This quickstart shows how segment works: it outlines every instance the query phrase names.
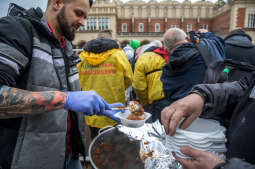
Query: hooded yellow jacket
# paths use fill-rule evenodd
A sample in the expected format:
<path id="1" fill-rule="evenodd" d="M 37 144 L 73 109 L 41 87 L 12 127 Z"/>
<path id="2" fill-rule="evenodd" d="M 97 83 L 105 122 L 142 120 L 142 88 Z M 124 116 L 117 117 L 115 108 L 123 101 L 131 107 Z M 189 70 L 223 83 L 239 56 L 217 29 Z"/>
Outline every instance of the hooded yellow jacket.
<path id="1" fill-rule="evenodd" d="M 153 52 L 144 52 L 138 59 L 135 65 L 134 76 L 132 85 L 134 89 L 136 94 L 143 105 L 152 104 L 154 100 L 155 101 L 164 98 L 164 94 L 162 88 L 162 82 L 160 81 L 161 73 L 162 75 L 162 70 L 158 70 L 159 69 L 166 63 L 165 59 L 160 56 L 160 55 Z M 145 74 L 149 72 L 152 72 L 147 75 Z M 153 72 L 151 71 L 157 70 L 159 71 L 157 71 Z"/>
<path id="2" fill-rule="evenodd" d="M 109 103 L 113 103 L 120 102 L 125 104 L 125 89 L 132 84 L 132 71 L 131 66 L 124 53 L 119 49 L 111 49 L 104 52 L 99 53 L 95 53 L 86 51 L 84 51 L 79 55 L 81 62 L 77 65 L 78 69 L 80 82 L 83 91 L 94 90 L 103 98 Z M 113 125 L 117 124 L 115 121 L 105 116 L 99 116 L 93 115 L 95 116 L 86 116 L 85 119 L 86 123 L 91 127 L 102 128 L 108 125 L 114 126 Z"/>

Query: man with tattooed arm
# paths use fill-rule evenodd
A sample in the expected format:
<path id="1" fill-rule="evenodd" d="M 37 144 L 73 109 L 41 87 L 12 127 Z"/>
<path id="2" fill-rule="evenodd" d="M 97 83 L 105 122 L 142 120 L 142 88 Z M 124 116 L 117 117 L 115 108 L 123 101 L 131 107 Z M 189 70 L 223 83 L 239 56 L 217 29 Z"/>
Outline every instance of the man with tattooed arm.
<path id="1" fill-rule="evenodd" d="M 25 10 L 20 13 L 19 16 L 9 16 L 0 18 L 0 138 L 0 168 L 3 169 L 70 169 L 82 169 L 81 165 L 78 159 L 80 153 L 84 155 L 85 150 L 84 145 L 85 140 L 84 131 L 84 120 L 83 115 L 104 115 L 112 117 L 115 112 L 111 110 L 112 105 L 107 104 L 99 95 L 92 91 L 79 91 L 80 89 L 76 65 L 79 61 L 72 51 L 72 46 L 70 42 L 74 39 L 75 31 L 84 24 L 84 20 L 87 16 L 93 2 L 92 0 L 48 0 L 48 5 L 45 13 L 42 12 L 40 8 Z"/>

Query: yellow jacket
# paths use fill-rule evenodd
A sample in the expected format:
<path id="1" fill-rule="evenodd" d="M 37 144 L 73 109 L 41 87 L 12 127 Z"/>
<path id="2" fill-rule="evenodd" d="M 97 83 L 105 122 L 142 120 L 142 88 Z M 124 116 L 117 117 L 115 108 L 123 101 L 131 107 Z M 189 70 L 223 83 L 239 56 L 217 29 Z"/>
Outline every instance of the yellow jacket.
<path id="1" fill-rule="evenodd" d="M 160 70 L 150 73 L 147 76 L 146 73 L 159 69 L 166 63 L 165 59 L 161 56 L 153 52 L 146 52 L 140 56 L 137 61 L 135 65 L 135 69 L 134 74 L 133 83 L 132 85 L 134 89 L 136 94 L 143 105 L 152 104 L 154 100 L 155 101 L 164 98 L 164 94 L 162 88 L 162 82 L 160 81 L 160 77 L 162 73 L 162 70 Z"/>
<path id="2" fill-rule="evenodd" d="M 79 74 L 79 78 L 81 86 L 83 91 L 94 90 L 103 98 L 109 103 L 121 102 L 125 105 L 125 89 L 132 84 L 132 71 L 131 66 L 124 53 L 119 49 L 113 49 L 100 53 L 96 53 L 84 51 L 79 55 L 81 62 L 77 66 Z M 95 116 L 86 116 L 85 120 L 88 125 L 92 127 L 102 128 L 108 125 L 113 125 L 117 124 L 115 121 L 105 116 L 99 116 L 93 115 Z"/>

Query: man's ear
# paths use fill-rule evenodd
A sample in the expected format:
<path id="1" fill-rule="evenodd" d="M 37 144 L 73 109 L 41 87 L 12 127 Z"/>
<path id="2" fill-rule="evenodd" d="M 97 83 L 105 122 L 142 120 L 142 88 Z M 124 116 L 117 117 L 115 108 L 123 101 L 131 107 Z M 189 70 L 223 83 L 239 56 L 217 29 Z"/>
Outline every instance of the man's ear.
<path id="1" fill-rule="evenodd" d="M 63 0 L 52 0 L 52 6 L 54 10 L 59 11 L 63 6 L 64 5 Z"/>

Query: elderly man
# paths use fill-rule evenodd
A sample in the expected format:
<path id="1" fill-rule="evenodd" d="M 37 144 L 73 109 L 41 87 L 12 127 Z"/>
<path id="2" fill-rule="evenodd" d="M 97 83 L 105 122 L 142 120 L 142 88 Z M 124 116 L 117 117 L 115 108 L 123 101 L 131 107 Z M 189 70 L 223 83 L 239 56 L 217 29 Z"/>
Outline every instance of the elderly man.
<path id="1" fill-rule="evenodd" d="M 178 28 L 171 28 L 165 32 L 163 39 L 166 50 L 168 54 L 168 61 L 163 68 L 161 79 L 163 86 L 163 90 L 166 97 L 170 103 L 176 100 L 185 96 L 190 91 L 193 86 L 202 82 L 204 78 L 204 75 L 206 68 L 203 58 L 200 53 L 195 44 L 191 43 L 186 40 L 187 35 L 184 31 Z M 224 44 L 222 39 L 216 35 L 205 30 L 200 30 L 200 42 L 202 46 L 208 50 L 215 59 L 215 60 L 219 60 L 225 58 Z"/>
<path id="2" fill-rule="evenodd" d="M 75 31 L 83 24 L 85 19 L 92 4 L 93 0 L 48 0 L 48 4 L 45 14 L 39 8 L 21 12 L 20 16 L 8 16 L 0 19 L 0 120 L 0 168 L 5 169 L 36 169 L 43 168 L 45 169 L 82 168 L 78 158 L 80 154 L 84 154 L 85 150 L 84 143 L 84 125 L 83 114 L 78 112 L 87 112 L 87 115 L 105 115 L 113 113 L 110 106 L 98 95 L 94 92 L 90 91 L 75 91 L 80 89 L 77 69 L 76 68 L 77 59 L 72 51 L 71 41 L 74 39 Z"/>

